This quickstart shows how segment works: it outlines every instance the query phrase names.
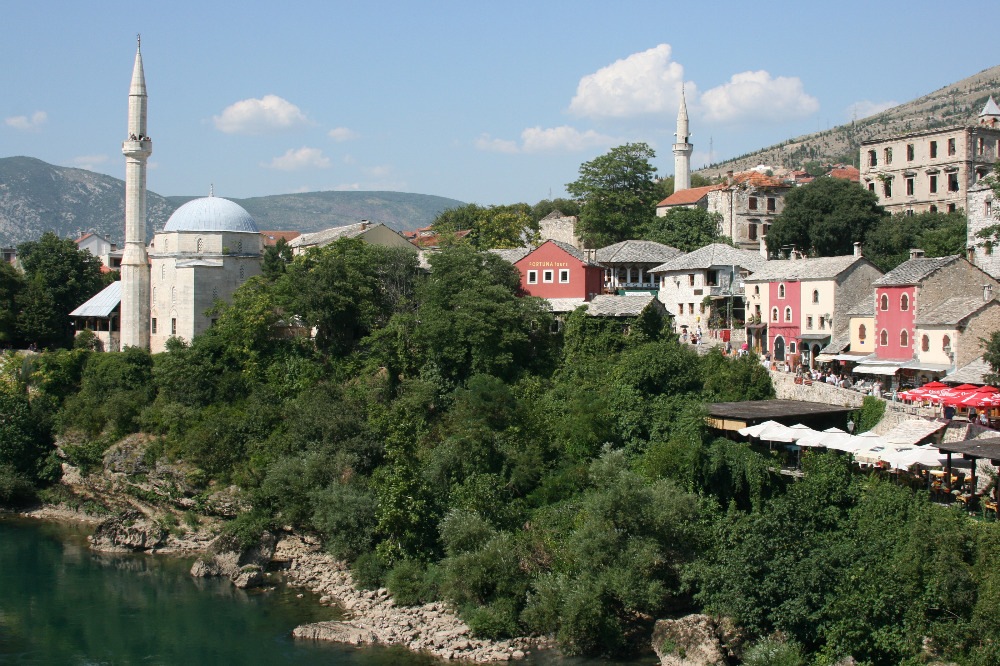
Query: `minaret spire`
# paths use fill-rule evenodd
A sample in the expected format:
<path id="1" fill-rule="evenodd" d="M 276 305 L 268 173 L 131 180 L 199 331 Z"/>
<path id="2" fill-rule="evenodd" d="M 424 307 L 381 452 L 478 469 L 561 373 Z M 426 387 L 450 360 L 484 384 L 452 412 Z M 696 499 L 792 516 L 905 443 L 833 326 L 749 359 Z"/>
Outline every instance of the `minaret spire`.
<path id="1" fill-rule="evenodd" d="M 152 144 L 146 132 L 147 112 L 147 94 L 141 55 L 141 37 L 137 34 L 137 49 L 129 93 L 127 136 L 121 147 L 126 159 L 125 227 L 125 246 L 122 259 L 121 338 L 121 347 L 135 346 L 148 349 L 150 328 L 150 276 L 146 246 L 146 171 L 147 161 L 152 151 Z"/>
<path id="2" fill-rule="evenodd" d="M 673 152 L 675 156 L 674 183 L 674 192 L 690 188 L 690 157 L 693 151 L 693 145 L 689 143 L 689 124 L 684 85 L 682 81 L 681 99 L 677 119 L 677 130 L 675 134 L 676 139 L 673 145 Z"/>

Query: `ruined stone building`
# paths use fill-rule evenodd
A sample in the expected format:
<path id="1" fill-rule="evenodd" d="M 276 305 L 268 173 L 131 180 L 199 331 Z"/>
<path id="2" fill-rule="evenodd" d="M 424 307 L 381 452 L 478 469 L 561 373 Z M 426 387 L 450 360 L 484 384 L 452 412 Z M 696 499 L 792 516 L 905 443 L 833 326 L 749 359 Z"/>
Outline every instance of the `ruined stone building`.
<path id="1" fill-rule="evenodd" d="M 971 188 L 991 171 L 993 165 L 1000 157 L 1000 109 L 991 96 L 981 112 L 978 126 L 957 126 L 914 132 L 890 139 L 866 141 L 861 144 L 861 183 L 878 196 L 880 204 L 891 213 L 949 212 L 969 209 L 968 196 Z"/>

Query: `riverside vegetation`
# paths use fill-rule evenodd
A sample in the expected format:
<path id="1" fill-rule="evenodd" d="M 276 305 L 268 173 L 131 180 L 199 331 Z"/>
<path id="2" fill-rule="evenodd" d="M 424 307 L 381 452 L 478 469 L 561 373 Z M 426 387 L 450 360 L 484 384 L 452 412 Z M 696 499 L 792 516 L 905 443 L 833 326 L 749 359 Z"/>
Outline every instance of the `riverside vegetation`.
<path id="1" fill-rule="evenodd" d="M 751 357 L 699 356 L 682 346 L 651 310 L 627 322 L 572 313 L 559 333 L 541 300 L 519 297 L 519 272 L 496 256 L 456 243 L 433 257 L 431 274 L 419 272 L 413 255 L 348 240 L 313 251 L 250 281 L 212 314 L 218 324 L 188 344 L 173 340 L 166 354 L 61 350 L 23 357 L 7 354 L 0 363 L 0 503 L 59 498 L 59 464 L 66 458 L 84 472 L 100 467 L 108 448 L 141 432 L 148 467 L 161 460 L 184 466 L 201 497 L 235 485 L 243 507 L 225 528 L 234 541 L 250 544 L 265 530 L 289 525 L 316 536 L 330 555 L 351 563 L 354 582 L 367 589 L 387 588 L 397 605 L 444 604 L 457 610 L 475 638 L 552 634 L 567 653 L 619 655 L 648 645 L 654 620 L 702 612 L 731 621 L 741 631 L 744 663 L 830 664 L 847 655 L 868 664 L 924 663 L 935 655 L 972 665 L 1000 663 L 1000 532 L 909 489 L 856 473 L 837 455 L 804 453 L 804 479 L 790 482 L 774 473 L 773 460 L 742 443 L 713 438 L 704 426 L 704 402 L 773 397 L 768 373 Z M 289 334 L 294 327 L 316 330 L 311 340 Z"/>

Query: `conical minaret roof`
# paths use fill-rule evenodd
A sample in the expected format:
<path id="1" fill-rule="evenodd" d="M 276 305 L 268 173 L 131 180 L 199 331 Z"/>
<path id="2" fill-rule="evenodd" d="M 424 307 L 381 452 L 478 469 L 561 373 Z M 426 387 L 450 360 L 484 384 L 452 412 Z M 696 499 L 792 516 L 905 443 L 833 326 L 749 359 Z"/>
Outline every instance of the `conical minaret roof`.
<path id="1" fill-rule="evenodd" d="M 979 116 L 1000 116 L 1000 107 L 995 101 L 992 95 L 989 98 Z"/>
<path id="2" fill-rule="evenodd" d="M 131 82 L 129 95 L 137 95 L 146 96 L 146 89 L 141 52 L 141 43 L 137 38 L 137 49 Z"/>

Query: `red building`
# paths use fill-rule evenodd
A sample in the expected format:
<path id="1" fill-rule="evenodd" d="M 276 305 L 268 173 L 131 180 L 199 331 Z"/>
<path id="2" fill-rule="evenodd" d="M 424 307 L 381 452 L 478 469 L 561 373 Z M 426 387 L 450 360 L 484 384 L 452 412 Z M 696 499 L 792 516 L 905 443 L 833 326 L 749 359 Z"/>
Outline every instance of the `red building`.
<path id="1" fill-rule="evenodd" d="M 786 352 L 794 355 L 797 351 L 795 341 L 801 334 L 801 282 L 797 280 L 773 282 L 768 283 L 771 314 L 768 326 L 769 346 L 774 352 L 774 360 L 783 360 L 786 356 Z"/>
<path id="2" fill-rule="evenodd" d="M 549 240 L 513 263 L 522 273 L 521 288 L 528 295 L 551 299 L 579 298 L 589 302 L 595 295 L 601 294 L 603 269 L 600 265 L 589 261 L 583 252 L 572 246 L 559 241 Z"/>

